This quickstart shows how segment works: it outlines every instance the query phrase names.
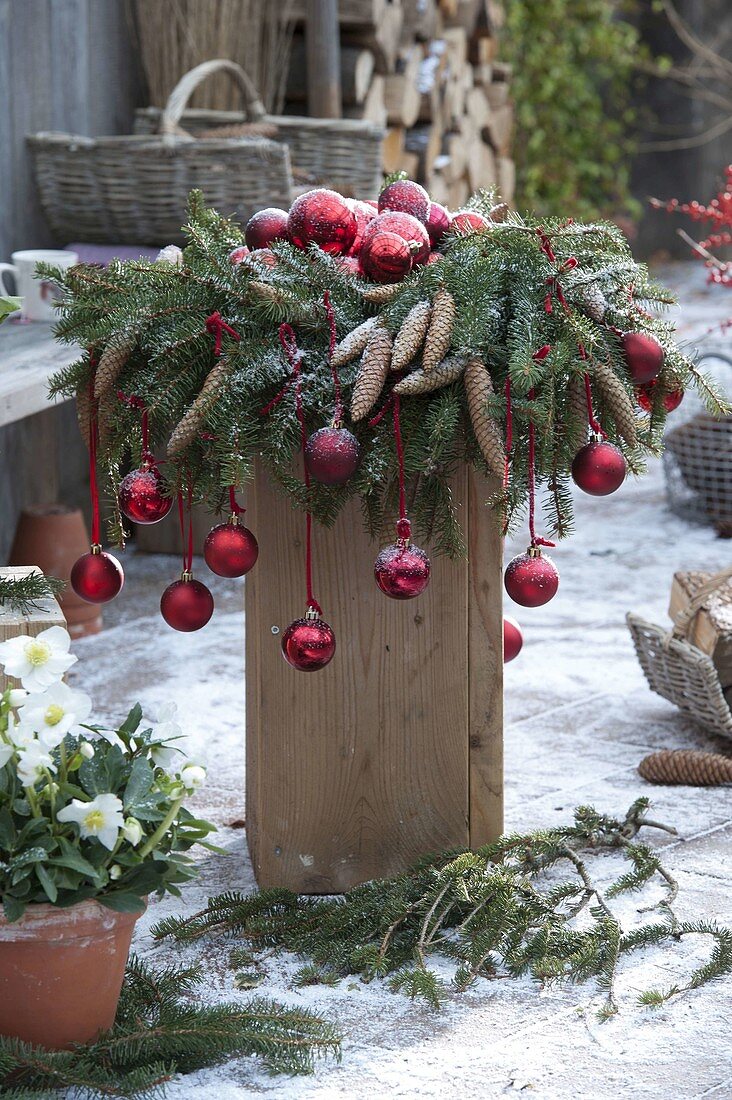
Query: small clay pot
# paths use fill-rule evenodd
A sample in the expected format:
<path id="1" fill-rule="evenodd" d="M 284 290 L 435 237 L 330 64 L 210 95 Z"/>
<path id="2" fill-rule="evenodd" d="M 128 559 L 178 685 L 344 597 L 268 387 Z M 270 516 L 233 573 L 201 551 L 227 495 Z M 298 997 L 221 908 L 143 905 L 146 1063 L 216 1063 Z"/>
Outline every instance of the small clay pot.
<path id="1" fill-rule="evenodd" d="M 112 1026 L 115 1018 L 134 926 L 141 913 L 119 913 L 89 899 L 65 909 L 41 903 L 30 905 L 20 920 L 11 924 L 0 914 L 0 1034 L 52 1049 L 68 1049 L 75 1044 L 87 1043 Z"/>

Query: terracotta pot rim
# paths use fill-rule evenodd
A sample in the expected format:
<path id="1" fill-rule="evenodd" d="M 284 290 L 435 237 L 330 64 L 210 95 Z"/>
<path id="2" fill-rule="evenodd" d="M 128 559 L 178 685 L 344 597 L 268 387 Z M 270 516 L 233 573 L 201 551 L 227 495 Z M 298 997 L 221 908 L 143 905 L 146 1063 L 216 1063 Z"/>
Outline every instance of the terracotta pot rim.
<path id="1" fill-rule="evenodd" d="M 64 943 L 78 939 L 86 939 L 110 933 L 120 926 L 133 925 L 143 914 L 145 910 L 137 912 L 121 912 L 108 908 L 95 899 L 86 899 L 67 907 L 61 907 L 46 903 L 30 903 L 19 921 L 10 923 L 0 910 L 0 942 L 14 942 L 43 940 Z M 148 903 L 145 897 L 144 902 L 146 908 Z"/>

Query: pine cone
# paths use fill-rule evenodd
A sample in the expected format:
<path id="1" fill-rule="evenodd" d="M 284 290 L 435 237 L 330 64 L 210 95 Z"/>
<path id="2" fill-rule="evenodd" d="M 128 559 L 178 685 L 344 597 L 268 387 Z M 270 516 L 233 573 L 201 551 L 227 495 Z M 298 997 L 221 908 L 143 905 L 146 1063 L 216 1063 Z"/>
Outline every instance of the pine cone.
<path id="1" fill-rule="evenodd" d="M 95 398 L 99 400 L 112 391 L 119 376 L 136 345 L 136 339 L 123 333 L 117 333 L 111 337 L 101 356 L 96 368 L 94 387 Z"/>
<path id="2" fill-rule="evenodd" d="M 589 425 L 586 394 L 583 375 L 572 375 L 567 390 L 567 395 L 569 410 L 569 416 L 565 424 L 566 438 L 570 451 L 573 455 L 588 442 L 588 435 Z"/>
<path id="3" fill-rule="evenodd" d="M 473 356 L 465 366 L 464 381 L 470 418 L 479 447 L 490 470 L 499 478 L 503 477 L 505 465 L 505 448 L 503 436 L 496 422 L 491 415 L 488 408 L 488 400 L 495 392 L 490 374 L 486 366 L 479 357 Z"/>
<path id="4" fill-rule="evenodd" d="M 598 284 L 595 282 L 587 284 L 581 288 L 580 294 L 582 301 L 582 310 L 589 318 L 599 324 L 604 320 L 609 304 Z"/>
<path id="5" fill-rule="evenodd" d="M 618 432 L 628 445 L 632 447 L 636 446 L 638 441 L 637 432 L 638 425 L 633 404 L 624 384 L 611 367 L 604 362 L 596 361 L 594 365 L 594 378 L 604 403 L 614 419 Z"/>
<path id="6" fill-rule="evenodd" d="M 414 357 L 424 341 L 429 325 L 432 308 L 428 301 L 420 301 L 412 308 L 406 317 L 394 341 L 391 365 L 393 371 L 404 369 Z"/>
<path id="7" fill-rule="evenodd" d="M 422 367 L 424 371 L 430 371 L 442 361 L 450 347 L 456 310 L 455 300 L 446 288 L 442 287 L 437 292 L 434 299 L 430 323 L 425 339 L 425 343 L 422 360 Z"/>
<path id="8" fill-rule="evenodd" d="M 463 361 L 453 358 L 447 358 L 429 372 L 418 370 L 411 372 L 394 386 L 394 392 L 400 396 L 415 395 L 434 391 L 452 382 L 461 376 L 465 368 Z"/>
<path id="9" fill-rule="evenodd" d="M 199 394 L 174 429 L 169 440 L 167 451 L 169 457 L 175 456 L 187 448 L 196 438 L 199 434 L 207 413 L 229 372 L 228 360 L 220 359 L 213 367 L 209 373 Z"/>
<path id="10" fill-rule="evenodd" d="M 372 303 L 381 304 L 390 301 L 396 294 L 400 288 L 400 283 L 395 283 L 391 284 L 381 284 L 369 287 L 361 291 L 362 297 L 367 301 Z"/>
<path id="11" fill-rule="evenodd" d="M 364 418 L 370 411 L 380 396 L 389 371 L 392 351 L 392 343 L 391 336 L 383 325 L 377 325 L 370 336 L 363 355 L 354 387 L 351 406 L 351 419 L 355 422 Z"/>
<path id="12" fill-rule="evenodd" d="M 258 297 L 264 300 L 270 301 L 278 305 L 284 304 L 285 298 L 282 292 L 276 288 L 266 283 L 256 280 L 251 280 L 247 285 L 247 289 L 254 293 Z"/>
<path id="13" fill-rule="evenodd" d="M 365 348 L 374 327 L 378 321 L 378 317 L 371 317 L 347 334 L 341 342 L 335 347 L 332 360 L 332 365 L 337 368 L 346 364 L 358 356 Z"/>
<path id="14" fill-rule="evenodd" d="M 638 768 L 639 774 L 649 782 L 661 784 L 699 786 L 714 786 L 732 783 L 732 759 L 721 754 L 692 750 L 664 750 L 645 756 Z"/>
<path id="15" fill-rule="evenodd" d="M 85 383 L 77 390 L 76 397 L 76 410 L 78 423 L 81 436 L 87 448 L 90 449 L 90 414 L 91 404 L 89 390 L 89 386 Z"/>

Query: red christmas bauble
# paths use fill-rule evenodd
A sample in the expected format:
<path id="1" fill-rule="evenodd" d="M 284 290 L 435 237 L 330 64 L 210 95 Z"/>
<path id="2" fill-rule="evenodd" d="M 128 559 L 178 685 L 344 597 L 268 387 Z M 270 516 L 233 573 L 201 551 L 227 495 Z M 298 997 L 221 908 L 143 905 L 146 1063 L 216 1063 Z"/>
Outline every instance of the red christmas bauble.
<path id="1" fill-rule="evenodd" d="M 623 483 L 627 470 L 626 460 L 618 447 L 606 441 L 592 441 L 583 446 L 573 460 L 571 471 L 573 479 L 580 489 L 593 496 L 604 496 L 615 492 Z"/>
<path id="2" fill-rule="evenodd" d="M 430 241 L 426 228 L 419 220 L 408 214 L 400 211 L 386 211 L 371 221 L 365 230 L 363 241 L 365 249 L 377 233 L 384 232 L 394 233 L 402 238 L 410 247 L 414 264 L 421 264 L 427 260 L 430 250 Z"/>
<path id="3" fill-rule="evenodd" d="M 112 555 L 100 550 L 96 552 L 92 551 L 81 556 L 73 565 L 70 576 L 71 587 L 80 598 L 90 603 L 101 604 L 109 602 L 118 595 L 124 585 L 124 573 L 120 562 Z"/>
<path id="4" fill-rule="evenodd" d="M 503 621 L 503 636 L 504 654 L 503 659 L 505 664 L 515 659 L 521 651 L 523 644 L 523 634 L 519 623 L 512 616 L 504 616 Z"/>
<path id="5" fill-rule="evenodd" d="M 504 584 L 507 594 L 518 604 L 529 607 L 536 607 L 547 603 L 553 598 L 557 591 L 559 583 L 559 574 L 553 562 L 550 558 L 530 549 L 527 553 L 518 556 L 510 561 L 505 571 Z"/>
<path id="6" fill-rule="evenodd" d="M 245 244 L 234 249 L 229 253 L 228 258 L 232 266 L 238 266 L 250 253 L 249 249 Z"/>
<path id="7" fill-rule="evenodd" d="M 365 275 L 376 282 L 385 283 L 399 282 L 412 270 L 413 256 L 408 243 L 394 232 L 379 232 L 364 243 L 361 253 L 361 262 Z"/>
<path id="8" fill-rule="evenodd" d="M 489 224 L 488 220 L 476 211 L 472 210 L 464 210 L 453 215 L 451 226 L 463 234 L 474 232 L 487 228 Z"/>
<path id="9" fill-rule="evenodd" d="M 341 268 L 350 274 L 359 277 L 363 275 L 362 267 L 360 257 L 355 255 L 347 255 L 339 257 L 337 262 Z"/>
<path id="10" fill-rule="evenodd" d="M 253 261 L 259 261 L 260 264 L 271 268 L 276 267 L 278 262 L 277 257 L 273 251 L 269 248 L 261 248 L 250 251 L 249 259 Z"/>
<path id="11" fill-rule="evenodd" d="M 283 656 L 292 667 L 298 670 L 307 672 L 320 670 L 332 660 L 336 647 L 335 635 L 331 627 L 320 618 L 308 616 L 294 621 L 288 626 L 283 635 L 281 644 Z"/>
<path id="12" fill-rule="evenodd" d="M 259 550 L 256 538 L 252 532 L 237 520 L 214 526 L 205 538 L 203 554 L 206 563 L 213 573 L 223 577 L 234 578 L 243 576 L 249 572 L 256 562 Z"/>
<path id="13" fill-rule="evenodd" d="M 655 379 L 662 369 L 664 362 L 664 353 L 662 347 L 654 337 L 644 333 L 627 332 L 622 335 L 622 345 L 627 366 L 633 380 L 638 385 L 647 383 Z"/>
<path id="14" fill-rule="evenodd" d="M 404 212 L 416 218 L 423 224 L 427 223 L 430 207 L 430 200 L 427 191 L 418 183 L 408 180 L 397 180 L 387 185 L 380 193 L 378 203 L 378 209 L 380 213 L 387 210 Z"/>
<path id="15" fill-rule="evenodd" d="M 290 207 L 287 226 L 289 238 L 296 247 L 305 249 L 313 242 L 326 252 L 335 254 L 347 252 L 356 237 L 357 219 L 347 200 L 336 192 L 325 188 L 317 188 L 298 197 Z"/>
<path id="16" fill-rule="evenodd" d="M 305 459 L 309 473 L 316 480 L 325 485 L 332 486 L 341 485 L 348 481 L 357 468 L 360 455 L 360 446 L 355 436 L 347 428 L 330 426 L 319 429 L 308 438 L 305 451 Z"/>
<path id="17" fill-rule="evenodd" d="M 431 251 L 426 261 L 426 265 L 430 265 L 436 263 L 440 261 L 444 258 L 444 253 L 437 251 Z"/>
<path id="18" fill-rule="evenodd" d="M 452 223 L 452 216 L 448 210 L 442 205 L 433 201 L 430 205 L 428 217 L 426 223 L 427 231 L 433 248 L 440 244 L 445 235 L 451 227 Z"/>
<path id="19" fill-rule="evenodd" d="M 138 524 L 147 525 L 159 522 L 170 512 L 172 505 L 172 498 L 166 494 L 167 485 L 156 465 L 148 465 L 128 473 L 121 482 L 119 492 L 119 505 L 122 512 L 128 519 Z"/>
<path id="20" fill-rule="evenodd" d="M 377 212 L 369 203 L 358 200 L 350 199 L 348 202 L 356 218 L 357 226 L 356 235 L 349 251 L 349 256 L 358 256 L 360 252 L 363 241 L 363 235 L 369 223 L 377 216 Z"/>
<path id="21" fill-rule="evenodd" d="M 375 560 L 374 573 L 377 585 L 390 598 L 404 600 L 417 597 L 425 590 L 429 582 L 431 566 L 429 559 L 424 551 L 412 544 L 402 545 L 396 543 L 383 548 Z"/>
<path id="22" fill-rule="evenodd" d="M 245 240 L 248 247 L 254 250 L 267 247 L 275 240 L 288 240 L 287 226 L 288 222 L 288 212 L 278 208 L 271 207 L 263 209 L 255 213 L 248 221 L 245 230 Z"/>
<path id="23" fill-rule="evenodd" d="M 192 632 L 202 628 L 208 623 L 213 613 L 214 605 L 213 597 L 209 589 L 200 581 L 187 577 L 171 583 L 163 592 L 160 603 L 161 614 L 168 625 L 174 629 L 183 632 Z"/>
<path id="24" fill-rule="evenodd" d="M 647 412 L 651 412 L 654 402 L 656 389 L 659 385 L 659 380 L 655 379 L 639 387 L 636 391 L 636 399 L 640 407 Z M 662 403 L 664 410 L 669 413 L 675 410 L 681 403 L 684 397 L 684 390 L 678 389 L 663 394 Z"/>

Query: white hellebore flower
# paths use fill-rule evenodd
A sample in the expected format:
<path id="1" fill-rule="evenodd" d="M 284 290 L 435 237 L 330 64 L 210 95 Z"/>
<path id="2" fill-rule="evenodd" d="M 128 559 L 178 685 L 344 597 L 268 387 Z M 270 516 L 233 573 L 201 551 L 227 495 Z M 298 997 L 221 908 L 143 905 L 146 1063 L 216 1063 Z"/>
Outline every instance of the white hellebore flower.
<path id="1" fill-rule="evenodd" d="M 42 691 L 61 680 L 65 672 L 77 661 L 77 657 L 69 652 L 71 638 L 67 630 L 59 626 L 52 626 L 34 637 L 19 635 L 0 644 L 0 662 L 3 666 L 7 675 L 21 680 L 23 687 L 29 691 Z"/>
<path id="2" fill-rule="evenodd" d="M 73 822 L 78 823 L 81 838 L 95 837 L 109 850 L 113 849 L 118 838 L 119 831 L 124 823 L 122 802 L 118 797 L 110 793 L 104 793 L 87 803 L 74 798 L 70 803 L 57 813 L 57 820 L 64 823 Z"/>
<path id="3" fill-rule="evenodd" d="M 118 864 L 112 864 L 109 870 L 109 876 L 112 881 L 116 881 L 121 877 L 123 872 L 122 867 Z"/>
<path id="4" fill-rule="evenodd" d="M 177 720 L 178 710 L 176 702 L 171 702 L 164 705 L 159 711 L 158 720 L 153 729 L 153 736 L 158 741 L 169 741 L 183 737 L 183 730 Z M 152 747 L 151 754 L 154 764 L 162 768 L 169 768 L 181 751 L 171 745 L 157 744 Z"/>
<path id="5" fill-rule="evenodd" d="M 0 742 L 0 768 L 4 767 L 7 762 L 9 761 L 13 754 L 14 750 L 13 746 Z"/>
<path id="6" fill-rule="evenodd" d="M 125 821 L 122 830 L 124 838 L 134 847 L 140 843 L 143 835 L 143 830 L 139 821 L 133 817 L 128 817 Z"/>
<path id="7" fill-rule="evenodd" d="M 29 742 L 19 749 L 19 761 L 17 765 L 18 776 L 25 787 L 32 787 L 41 776 L 45 770 L 55 773 L 55 766 L 51 757 L 48 753 L 45 746 L 37 739 Z"/>
<path id="8" fill-rule="evenodd" d="M 95 754 L 94 746 L 90 742 L 86 741 L 79 744 L 79 751 L 82 757 L 87 760 L 91 760 Z"/>
<path id="9" fill-rule="evenodd" d="M 23 706 L 29 697 L 30 693 L 21 688 L 14 688 L 16 689 L 11 689 L 9 697 L 10 706 L 17 709 Z"/>
<path id="10" fill-rule="evenodd" d="M 206 778 L 206 770 L 201 766 L 192 764 L 188 764 L 182 770 L 180 774 L 180 778 L 187 791 L 192 792 L 201 787 Z"/>
<path id="11" fill-rule="evenodd" d="M 47 748 L 56 748 L 68 733 L 79 733 L 78 725 L 89 717 L 92 709 L 92 702 L 89 696 L 82 692 L 75 691 L 62 681 L 52 685 L 42 693 L 31 696 L 20 711 L 19 722 L 22 731 L 31 731 L 39 735 L 40 739 Z"/>

